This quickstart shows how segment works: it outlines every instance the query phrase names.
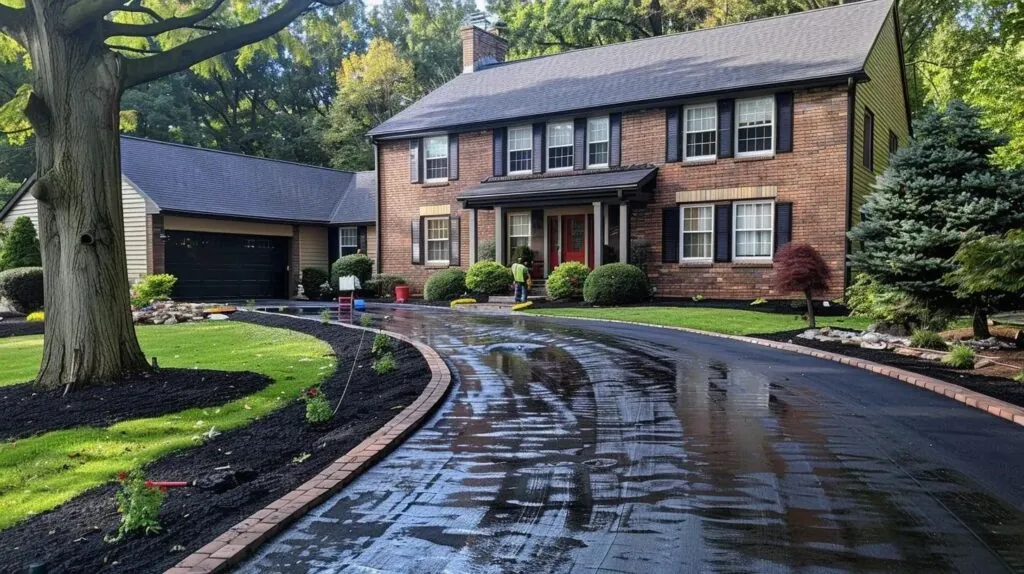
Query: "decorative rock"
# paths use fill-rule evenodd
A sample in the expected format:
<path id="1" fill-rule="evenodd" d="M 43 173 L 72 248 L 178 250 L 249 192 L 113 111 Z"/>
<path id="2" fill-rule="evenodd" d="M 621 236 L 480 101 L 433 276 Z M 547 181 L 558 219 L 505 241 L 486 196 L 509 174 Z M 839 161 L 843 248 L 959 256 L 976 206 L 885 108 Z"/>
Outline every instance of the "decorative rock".
<path id="1" fill-rule="evenodd" d="M 225 320 L 229 319 L 228 315 L 216 313 L 218 314 L 212 314 L 207 317 L 207 319 L 215 321 Z"/>
<path id="2" fill-rule="evenodd" d="M 877 341 L 868 341 L 865 336 L 862 341 L 860 345 L 863 348 L 875 350 L 883 350 L 887 348 L 887 344 L 885 342 Z"/>
<path id="3" fill-rule="evenodd" d="M 861 336 L 861 338 L 864 343 L 873 344 L 879 343 L 881 341 L 881 337 L 877 333 L 873 333 L 869 332 Z M 867 348 L 874 348 L 872 347 L 864 347 Z"/>
<path id="4" fill-rule="evenodd" d="M 178 320 L 173 315 L 167 319 L 164 323 L 166 325 L 170 325 L 177 324 Z"/>
<path id="5" fill-rule="evenodd" d="M 815 339 L 819 335 L 820 331 L 816 329 L 808 329 L 796 337 L 807 339 Z"/>

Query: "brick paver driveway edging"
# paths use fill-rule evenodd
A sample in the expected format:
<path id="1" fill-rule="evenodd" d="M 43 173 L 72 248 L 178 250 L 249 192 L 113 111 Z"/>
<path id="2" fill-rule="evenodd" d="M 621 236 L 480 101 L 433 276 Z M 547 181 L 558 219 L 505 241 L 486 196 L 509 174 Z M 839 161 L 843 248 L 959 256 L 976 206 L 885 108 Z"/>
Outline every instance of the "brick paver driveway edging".
<path id="1" fill-rule="evenodd" d="M 342 323 L 333 323 L 344 327 L 385 334 L 413 345 L 424 357 L 431 371 L 431 378 L 426 387 L 416 400 L 374 433 L 311 479 L 234 526 L 168 570 L 165 574 L 195 574 L 225 571 L 251 554 L 263 543 L 337 492 L 391 451 L 420 426 L 442 401 L 450 387 L 451 375 L 446 365 L 434 349 L 398 333 Z"/>
<path id="2" fill-rule="evenodd" d="M 877 373 L 948 397 L 967 405 L 1017 424 L 1024 427 L 1024 408 L 1006 402 L 960 386 L 955 384 L 905 370 L 847 356 L 789 343 L 785 343 L 752 337 L 731 335 L 675 326 L 659 325 L 630 321 L 585 317 L 565 317 L 554 315 L 528 314 L 537 317 L 603 322 L 668 329 L 756 344 L 761 346 L 788 351 L 836 362 Z"/>

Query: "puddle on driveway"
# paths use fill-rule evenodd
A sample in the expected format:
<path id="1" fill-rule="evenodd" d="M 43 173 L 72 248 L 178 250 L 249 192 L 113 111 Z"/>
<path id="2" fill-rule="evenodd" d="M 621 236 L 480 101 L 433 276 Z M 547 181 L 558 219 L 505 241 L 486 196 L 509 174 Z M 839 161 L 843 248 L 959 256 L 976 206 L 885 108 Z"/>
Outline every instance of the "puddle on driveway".
<path id="1" fill-rule="evenodd" d="M 1021 546 L 1024 525 L 1020 512 L 978 491 L 958 476 L 910 455 L 895 461 L 888 446 L 856 417 L 825 411 L 816 392 L 744 363 L 648 343 L 507 318 L 479 318 L 401 309 L 389 312 L 391 327 L 436 347 L 458 372 L 459 381 L 446 405 L 403 446 L 267 546 L 242 569 L 249 572 L 762 572 L 766 571 L 863 572 L 998 572 L 1022 569 Z"/>

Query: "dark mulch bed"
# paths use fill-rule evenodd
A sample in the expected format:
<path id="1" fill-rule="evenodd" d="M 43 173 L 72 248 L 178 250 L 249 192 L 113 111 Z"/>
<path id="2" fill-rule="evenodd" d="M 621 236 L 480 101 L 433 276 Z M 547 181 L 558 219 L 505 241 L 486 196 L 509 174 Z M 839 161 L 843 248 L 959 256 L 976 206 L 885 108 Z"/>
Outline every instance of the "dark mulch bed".
<path id="1" fill-rule="evenodd" d="M 696 302 L 691 298 L 657 298 L 650 301 L 635 304 L 619 305 L 615 307 L 670 307 L 731 309 L 780 314 L 802 314 L 806 312 L 806 303 L 801 300 L 770 300 L 758 305 L 751 305 L 751 300 L 717 299 L 704 299 Z M 534 309 L 579 308 L 591 308 L 595 307 L 580 300 L 560 300 L 556 301 L 535 301 Z M 849 312 L 845 306 L 836 304 L 825 307 L 819 302 L 815 303 L 816 316 L 846 316 Z"/>
<path id="2" fill-rule="evenodd" d="M 370 369 L 372 336 L 366 336 L 346 398 L 337 416 L 325 426 L 313 428 L 304 419 L 305 406 L 298 401 L 242 429 L 227 432 L 199 446 L 158 460 L 145 468 L 147 478 L 166 480 L 204 479 L 224 473 L 223 466 L 239 474 L 220 489 L 178 489 L 170 491 L 159 517 L 165 530 L 156 536 L 135 536 L 115 545 L 103 542 L 103 535 L 116 530 L 119 520 L 114 501 L 115 484 L 94 488 L 51 512 L 40 515 L 0 533 L 0 571 L 18 571 L 29 563 L 46 563 L 50 572 L 158 572 L 170 567 L 241 520 L 303 483 L 366 438 L 419 396 L 430 378 L 430 369 L 421 355 L 410 345 L 395 340 L 396 372 L 380 377 Z M 329 399 L 340 397 L 359 343 L 361 332 L 305 319 L 239 312 L 230 319 L 287 328 L 313 335 L 329 343 L 339 358 L 339 369 L 322 386 Z M 308 454 L 303 462 L 294 462 Z"/>
<path id="3" fill-rule="evenodd" d="M 26 321 L 22 318 L 4 318 L 0 323 L 0 338 L 16 336 L 44 334 L 44 322 L 30 322 Z"/>
<path id="4" fill-rule="evenodd" d="M 980 375 L 967 371 L 946 368 L 935 362 L 897 354 L 891 351 L 866 349 L 861 347 L 832 342 L 823 342 L 795 337 L 804 329 L 776 333 L 752 335 L 759 338 L 791 343 L 866 360 L 899 368 L 955 384 L 1009 403 L 1024 407 L 1024 385 L 1005 378 Z"/>
<path id="5" fill-rule="evenodd" d="M 157 416 L 197 407 L 217 406 L 258 391 L 271 383 L 271 379 L 263 375 L 249 372 L 233 372 L 187 369 L 161 369 L 131 376 L 107 385 L 87 387 L 65 396 L 63 389 L 39 389 L 31 383 L 0 387 L 0 412 L 5 413 L 0 419 L 0 440 L 25 437 L 38 433 L 87 425 L 105 427 L 124 420 Z"/>

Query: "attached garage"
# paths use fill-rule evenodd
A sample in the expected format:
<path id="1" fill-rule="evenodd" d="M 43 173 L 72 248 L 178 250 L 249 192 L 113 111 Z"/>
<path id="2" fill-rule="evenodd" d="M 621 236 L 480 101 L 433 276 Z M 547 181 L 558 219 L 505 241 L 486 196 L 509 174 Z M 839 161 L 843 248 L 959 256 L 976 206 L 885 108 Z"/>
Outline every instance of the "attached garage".
<path id="1" fill-rule="evenodd" d="M 176 299 L 232 299 L 287 298 L 289 289 L 289 238 L 282 237 L 183 231 L 169 231 L 165 243 L 165 270 L 178 278 L 173 292 Z"/>

